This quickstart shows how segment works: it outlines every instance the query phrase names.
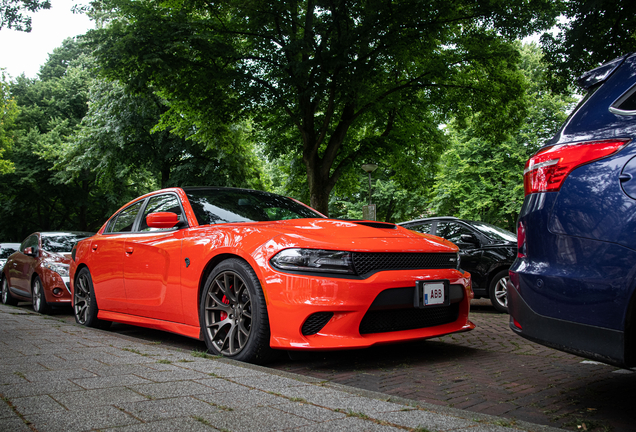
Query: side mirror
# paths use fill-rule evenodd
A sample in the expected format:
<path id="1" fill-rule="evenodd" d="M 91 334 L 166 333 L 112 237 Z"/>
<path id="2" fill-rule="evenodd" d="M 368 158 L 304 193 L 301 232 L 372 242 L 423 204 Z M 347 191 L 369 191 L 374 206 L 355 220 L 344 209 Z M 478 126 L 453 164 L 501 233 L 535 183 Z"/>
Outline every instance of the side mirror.
<path id="1" fill-rule="evenodd" d="M 171 212 L 154 212 L 156 213 L 151 213 L 146 216 L 146 222 L 149 227 L 154 228 L 163 228 L 161 229 L 169 228 L 173 228 L 179 223 L 178 214 Z"/>
<path id="2" fill-rule="evenodd" d="M 478 246 L 480 246 L 480 242 L 478 238 L 472 234 L 461 234 L 460 239 L 462 243 L 466 243 L 471 244 Z"/>
<path id="3" fill-rule="evenodd" d="M 34 251 L 33 247 L 28 247 L 24 249 L 23 254 L 34 257 L 36 255 Z"/>

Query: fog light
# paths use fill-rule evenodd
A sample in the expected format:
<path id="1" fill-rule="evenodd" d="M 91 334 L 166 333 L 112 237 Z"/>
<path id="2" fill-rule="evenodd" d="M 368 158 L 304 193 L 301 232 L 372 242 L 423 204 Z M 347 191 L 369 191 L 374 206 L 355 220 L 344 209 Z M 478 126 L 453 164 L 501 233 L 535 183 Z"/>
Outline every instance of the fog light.
<path id="1" fill-rule="evenodd" d="M 62 294 L 62 290 L 59 288 L 54 288 L 52 291 L 55 296 L 60 296 Z"/>

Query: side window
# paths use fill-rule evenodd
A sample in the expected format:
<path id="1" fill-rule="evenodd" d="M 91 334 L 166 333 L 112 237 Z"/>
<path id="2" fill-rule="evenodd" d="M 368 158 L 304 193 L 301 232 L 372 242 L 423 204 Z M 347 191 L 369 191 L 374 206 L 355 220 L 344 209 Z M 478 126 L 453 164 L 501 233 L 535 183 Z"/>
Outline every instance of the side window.
<path id="1" fill-rule="evenodd" d="M 474 235 L 472 231 L 460 224 L 453 222 L 438 222 L 437 226 L 436 235 L 444 238 L 454 243 L 461 243 L 461 234 L 472 234 Z"/>
<path id="2" fill-rule="evenodd" d="M 428 234 L 432 233 L 431 232 L 432 224 L 431 222 L 427 222 L 419 225 L 417 225 L 406 227 L 409 229 L 418 232 Z"/>
<path id="3" fill-rule="evenodd" d="M 34 252 L 37 253 L 38 251 L 39 245 L 38 236 L 36 235 L 31 235 L 24 240 L 20 247 L 20 251 L 24 253 L 25 248 L 32 247 Z"/>
<path id="4" fill-rule="evenodd" d="M 146 217 L 151 213 L 160 212 L 171 212 L 177 214 L 179 220 L 183 220 L 183 216 L 180 204 L 178 198 L 172 194 L 166 194 L 155 196 L 150 198 L 140 221 L 139 231 L 143 232 L 171 230 L 175 228 L 152 228 L 147 225 Z"/>
<path id="5" fill-rule="evenodd" d="M 138 202 L 122 210 L 116 217 L 116 219 L 109 232 L 115 233 L 120 232 L 128 232 L 132 231 L 132 228 L 143 201 L 138 201 Z"/>

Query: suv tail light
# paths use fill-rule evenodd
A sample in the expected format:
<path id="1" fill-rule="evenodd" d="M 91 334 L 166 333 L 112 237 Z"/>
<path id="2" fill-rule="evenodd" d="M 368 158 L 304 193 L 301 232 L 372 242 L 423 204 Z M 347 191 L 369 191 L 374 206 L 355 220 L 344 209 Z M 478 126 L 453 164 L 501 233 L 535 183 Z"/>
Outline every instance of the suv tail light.
<path id="1" fill-rule="evenodd" d="M 608 156 L 620 150 L 629 140 L 623 139 L 621 140 L 614 140 L 596 141 L 557 145 L 544 148 L 540 150 L 526 162 L 524 173 L 524 185 L 525 195 L 540 192 L 558 191 L 566 177 L 577 167 Z"/>

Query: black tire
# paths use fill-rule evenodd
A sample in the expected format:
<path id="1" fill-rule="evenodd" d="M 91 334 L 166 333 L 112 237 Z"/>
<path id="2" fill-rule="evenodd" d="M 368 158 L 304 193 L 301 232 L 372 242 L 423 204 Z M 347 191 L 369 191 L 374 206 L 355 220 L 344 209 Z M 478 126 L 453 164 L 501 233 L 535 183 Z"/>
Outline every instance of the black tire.
<path id="1" fill-rule="evenodd" d="M 18 304 L 18 300 L 13 297 L 10 292 L 7 278 L 3 276 L 2 279 L 2 288 L 1 295 L 2 303 L 6 305 L 14 306 Z"/>
<path id="2" fill-rule="evenodd" d="M 97 319 L 98 311 L 97 302 L 94 293 L 94 289 L 90 272 L 87 267 L 83 267 L 78 273 L 75 279 L 74 285 L 73 302 L 73 309 L 76 322 L 87 327 L 100 328 L 107 328 L 112 322 Z"/>
<path id="3" fill-rule="evenodd" d="M 35 275 L 32 281 L 31 287 L 32 295 L 32 303 L 34 311 L 41 314 L 46 314 L 50 311 L 50 307 L 46 299 L 43 285 L 39 276 Z"/>
<path id="4" fill-rule="evenodd" d="M 507 283 L 509 279 L 509 273 L 507 269 L 499 272 L 492 278 L 489 289 L 489 296 L 493 306 L 498 312 L 504 313 L 508 313 L 507 300 Z"/>
<path id="5" fill-rule="evenodd" d="M 231 258 L 220 263 L 207 278 L 200 302 L 199 311 L 200 323 L 208 350 L 212 355 L 220 355 L 240 361 L 261 364 L 268 362 L 276 355 L 269 345 L 270 333 L 266 304 L 260 283 L 252 268 L 243 260 Z"/>

